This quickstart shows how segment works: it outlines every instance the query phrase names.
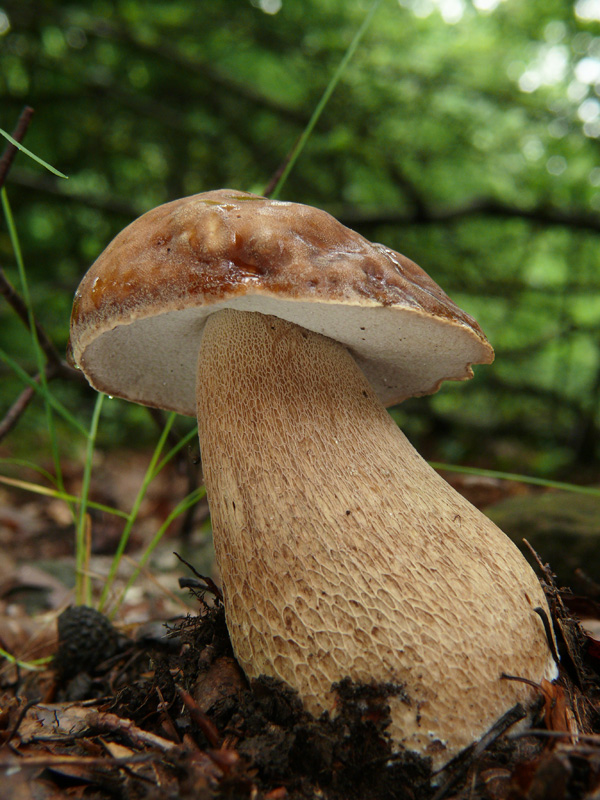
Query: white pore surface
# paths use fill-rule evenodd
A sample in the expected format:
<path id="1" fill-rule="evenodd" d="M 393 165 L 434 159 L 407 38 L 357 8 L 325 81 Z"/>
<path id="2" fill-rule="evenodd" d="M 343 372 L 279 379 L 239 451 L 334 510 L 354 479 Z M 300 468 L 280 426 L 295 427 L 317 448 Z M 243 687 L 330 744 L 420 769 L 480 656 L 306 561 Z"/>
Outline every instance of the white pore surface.
<path id="1" fill-rule="evenodd" d="M 470 364 L 481 360 L 482 344 L 466 326 L 443 320 L 433 320 L 419 311 L 378 306 L 371 307 L 282 300 L 263 296 L 242 296 L 219 303 L 169 312 L 148 318 L 136 319 L 92 338 L 83 351 L 80 363 L 91 384 L 103 392 L 144 404 L 196 416 L 195 387 L 197 358 L 204 324 L 208 315 L 224 308 L 271 314 L 342 342 L 348 347 L 384 405 L 389 406 L 410 396 L 432 393 L 443 379 L 461 380 L 471 376 Z"/>

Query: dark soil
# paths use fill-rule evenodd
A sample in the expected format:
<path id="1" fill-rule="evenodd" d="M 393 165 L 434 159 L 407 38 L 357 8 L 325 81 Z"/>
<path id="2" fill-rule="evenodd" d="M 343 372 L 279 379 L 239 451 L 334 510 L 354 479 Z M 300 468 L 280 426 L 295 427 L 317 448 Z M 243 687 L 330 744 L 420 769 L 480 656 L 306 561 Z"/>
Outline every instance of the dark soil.
<path id="1" fill-rule="evenodd" d="M 91 609 L 70 609 L 59 619 L 60 647 L 51 670 L 3 688 L 3 709 L 0 713 L 0 765 L 11 777 L 7 796 L 43 798 L 76 797 L 133 800 L 271 800 L 321 798 L 329 800 L 441 800 L 445 798 L 499 800 L 567 800 L 600 796 L 600 645 L 584 633 L 572 614 L 588 619 L 600 618 L 598 597 L 577 597 L 557 590 L 547 572 L 546 583 L 561 655 L 561 682 L 540 687 L 539 713 L 531 729 L 508 735 L 523 713 L 517 706 L 487 737 L 434 777 L 427 761 L 394 749 L 386 732 L 389 721 L 388 696 L 402 694 L 400 685 L 358 686 L 344 680 L 337 688 L 339 702 L 336 717 L 313 718 L 290 689 L 267 677 L 248 685 L 233 657 L 220 601 L 195 589 L 200 611 L 165 628 L 141 629 L 135 641 L 118 635 L 106 618 Z M 33 763 L 35 769 L 15 769 Z"/>

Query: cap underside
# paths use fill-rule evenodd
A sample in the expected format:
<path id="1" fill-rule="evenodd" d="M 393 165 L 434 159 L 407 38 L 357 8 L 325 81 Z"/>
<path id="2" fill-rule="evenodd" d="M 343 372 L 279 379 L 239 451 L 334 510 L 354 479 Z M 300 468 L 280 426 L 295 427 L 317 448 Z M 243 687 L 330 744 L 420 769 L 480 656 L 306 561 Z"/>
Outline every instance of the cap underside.
<path id="1" fill-rule="evenodd" d="M 383 404 L 389 406 L 412 396 L 435 392 L 443 380 L 463 380 L 472 376 L 470 364 L 489 359 L 482 343 L 475 341 L 471 329 L 442 320 L 435 320 L 416 310 L 380 306 L 364 307 L 331 303 L 285 300 L 262 295 L 243 295 L 205 306 L 197 306 L 134 319 L 128 324 L 121 324 L 91 339 L 78 355 L 77 361 L 97 390 L 146 405 L 172 410 L 191 416 L 196 416 L 196 381 L 198 353 L 204 324 L 209 314 L 227 308 L 273 315 L 339 341 L 347 346 Z"/>
<path id="2" fill-rule="evenodd" d="M 322 210 L 299 204 L 277 202 L 246 193 L 223 189 L 176 200 L 147 212 L 118 234 L 84 277 L 76 294 L 71 323 L 72 358 L 96 389 L 141 403 L 195 416 L 197 357 L 206 316 L 225 307 L 273 315 L 346 344 L 383 403 L 388 406 L 411 396 L 435 392 L 442 381 L 469 379 L 471 363 L 490 363 L 494 353 L 476 322 L 458 307 L 418 265 L 383 245 L 373 244 Z"/>

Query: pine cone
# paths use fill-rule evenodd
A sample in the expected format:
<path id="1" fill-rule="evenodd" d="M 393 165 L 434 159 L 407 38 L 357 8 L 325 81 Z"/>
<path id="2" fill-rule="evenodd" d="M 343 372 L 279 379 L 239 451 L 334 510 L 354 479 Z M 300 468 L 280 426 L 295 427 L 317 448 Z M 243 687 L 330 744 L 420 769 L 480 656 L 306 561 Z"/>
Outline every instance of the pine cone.
<path id="1" fill-rule="evenodd" d="M 55 667 L 62 678 L 69 678 L 82 672 L 93 673 L 98 665 L 115 655 L 119 648 L 119 636 L 109 619 L 95 609 L 87 606 L 68 607 L 58 618 L 58 629 L 59 647 L 54 660 Z"/>

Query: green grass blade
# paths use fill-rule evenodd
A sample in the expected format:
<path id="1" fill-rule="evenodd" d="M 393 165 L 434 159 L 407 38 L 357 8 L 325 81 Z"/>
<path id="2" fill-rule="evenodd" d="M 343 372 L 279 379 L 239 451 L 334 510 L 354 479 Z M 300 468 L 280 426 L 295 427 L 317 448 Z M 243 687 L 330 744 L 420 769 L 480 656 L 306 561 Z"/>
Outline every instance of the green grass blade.
<path id="1" fill-rule="evenodd" d="M 75 506 L 80 502 L 80 498 L 57 489 L 50 488 L 18 479 L 4 476 L 0 476 L 0 483 L 9 486 L 26 491 L 64 501 Z M 113 507 L 92 501 L 88 501 L 87 506 L 96 510 L 104 512 L 128 520 L 129 514 Z M 50 478 L 54 483 L 54 477 Z"/>
<path id="2" fill-rule="evenodd" d="M 204 487 L 199 487 L 188 495 L 172 510 L 158 530 L 144 552 L 137 567 L 130 577 L 110 615 L 112 619 L 116 614 L 126 595 L 162 538 L 169 526 L 175 519 L 186 511 L 204 497 L 206 492 Z"/>
<path id="3" fill-rule="evenodd" d="M 293 149 L 286 165 L 270 196 L 273 200 L 278 197 L 289 175 L 306 144 L 317 122 L 363 37 L 367 30 L 375 13 L 384 0 L 374 0 L 361 25 L 354 37 L 318 103 L 307 125 Z"/>
<path id="4" fill-rule="evenodd" d="M 66 179 L 68 179 L 68 176 L 58 170 L 33 153 L 17 141 L 4 130 L 0 127 L 0 134 L 15 147 L 56 176 Z"/>
<path id="5" fill-rule="evenodd" d="M 196 439 L 198 435 L 198 429 L 197 426 L 190 431 L 173 447 L 156 467 L 153 478 L 161 472 L 162 470 L 182 448 L 192 440 Z"/>
<path id="6" fill-rule="evenodd" d="M 15 458 L 0 458 L 0 465 L 23 467 L 37 472 L 45 478 L 51 483 L 55 485 L 55 480 L 52 474 L 42 467 L 25 459 Z"/>
<path id="7" fill-rule="evenodd" d="M 600 488 L 588 487 L 531 476 L 493 470 L 457 465 L 448 464 L 437 462 L 429 462 L 434 469 L 451 472 L 469 474 L 478 476 L 518 482 L 529 484 L 575 493 L 585 494 L 591 496 L 600 497 Z"/>
<path id="8" fill-rule="evenodd" d="M 0 646 L 0 657 L 5 659 L 10 663 L 28 671 L 37 671 L 43 669 L 45 665 L 52 661 L 51 657 L 46 657 L 38 659 L 35 659 L 29 662 L 23 661 L 12 655 L 2 648 Z"/>
<path id="9" fill-rule="evenodd" d="M 91 585 L 85 563 L 86 555 L 86 540 L 87 510 L 94 450 L 100 415 L 105 395 L 98 392 L 93 412 L 87 442 L 81 493 L 77 517 L 75 542 L 76 546 L 76 597 L 77 603 L 91 605 L 92 600 L 91 591 Z"/>
<path id="10" fill-rule="evenodd" d="M 50 392 L 28 375 L 26 371 L 0 347 L 0 360 L 7 364 L 23 382 L 30 386 L 45 400 L 49 403 L 52 407 L 66 422 L 72 426 L 82 435 L 87 438 L 88 432 L 86 429 Z"/>
<path id="11" fill-rule="evenodd" d="M 102 611 L 105 606 L 111 589 L 123 554 L 130 536 L 132 528 L 137 518 L 141 504 L 146 494 L 149 485 L 157 474 L 156 467 L 169 433 L 177 414 L 173 412 L 168 415 L 167 421 L 156 446 L 148 467 L 119 541 L 98 605 L 98 610 Z"/>
<path id="12" fill-rule="evenodd" d="M 9 232 L 12 247 L 16 258 L 23 299 L 27 309 L 30 334 L 40 377 L 40 384 L 45 404 L 46 419 L 57 482 L 60 488 L 64 490 L 62 474 L 62 470 L 54 420 L 45 370 L 46 364 L 45 355 L 39 343 L 33 310 L 23 258 L 17 231 L 5 187 L 3 187 L 0 194 L 4 213 Z"/>

